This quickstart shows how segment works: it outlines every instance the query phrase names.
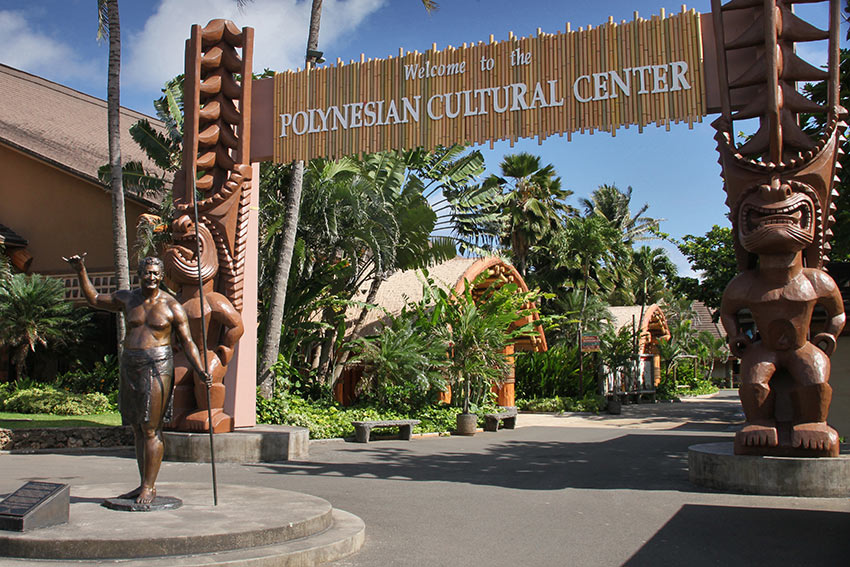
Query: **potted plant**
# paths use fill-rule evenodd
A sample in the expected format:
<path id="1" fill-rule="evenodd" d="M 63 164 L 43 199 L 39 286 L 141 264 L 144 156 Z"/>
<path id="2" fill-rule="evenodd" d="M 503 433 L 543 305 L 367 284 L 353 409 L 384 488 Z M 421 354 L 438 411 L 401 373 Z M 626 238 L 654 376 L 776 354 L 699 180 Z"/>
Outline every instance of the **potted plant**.
<path id="1" fill-rule="evenodd" d="M 516 326 L 516 322 L 528 314 L 529 294 L 517 292 L 515 284 L 506 284 L 497 289 L 489 288 L 476 301 L 472 295 L 473 284 L 466 282 L 464 291 L 447 297 L 441 308 L 444 325 L 439 330 L 448 351 L 449 361 L 445 371 L 454 390 L 462 392 L 463 411 L 457 417 L 457 434 L 473 435 L 477 428 L 477 415 L 470 410 L 489 393 L 492 385 L 506 375 L 509 367 L 504 348 L 519 336 L 532 330 L 530 325 Z"/>

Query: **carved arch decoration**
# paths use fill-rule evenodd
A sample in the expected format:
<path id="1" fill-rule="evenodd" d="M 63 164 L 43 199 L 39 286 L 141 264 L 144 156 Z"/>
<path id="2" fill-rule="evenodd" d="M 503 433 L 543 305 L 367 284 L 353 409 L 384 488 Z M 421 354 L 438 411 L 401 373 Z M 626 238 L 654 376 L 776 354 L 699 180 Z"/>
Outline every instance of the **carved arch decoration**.
<path id="1" fill-rule="evenodd" d="M 487 273 L 487 277 L 477 284 L 472 291 L 473 297 L 477 299 L 492 285 L 499 287 L 508 283 L 516 284 L 522 292 L 529 292 L 529 287 L 514 266 L 496 257 L 478 259 L 465 270 L 455 283 L 453 288 L 455 292 L 463 292 L 466 282 L 474 282 L 482 273 Z M 519 351 L 526 351 L 543 352 L 547 350 L 547 342 L 542 328 L 538 326 L 536 334 L 518 339 L 514 344 L 514 350 Z M 530 322 L 538 321 L 540 317 L 537 311 L 533 311 L 531 315 L 517 322 L 518 326 L 524 325 Z"/>

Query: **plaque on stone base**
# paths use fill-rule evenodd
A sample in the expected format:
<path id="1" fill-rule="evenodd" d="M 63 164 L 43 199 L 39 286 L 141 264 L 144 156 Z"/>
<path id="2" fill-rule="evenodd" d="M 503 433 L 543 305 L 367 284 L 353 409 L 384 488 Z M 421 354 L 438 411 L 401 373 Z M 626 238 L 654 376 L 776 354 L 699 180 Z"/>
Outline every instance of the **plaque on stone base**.
<path id="1" fill-rule="evenodd" d="M 0 529 L 10 531 L 27 531 L 68 522 L 70 505 L 70 487 L 66 484 L 30 481 L 0 502 Z"/>

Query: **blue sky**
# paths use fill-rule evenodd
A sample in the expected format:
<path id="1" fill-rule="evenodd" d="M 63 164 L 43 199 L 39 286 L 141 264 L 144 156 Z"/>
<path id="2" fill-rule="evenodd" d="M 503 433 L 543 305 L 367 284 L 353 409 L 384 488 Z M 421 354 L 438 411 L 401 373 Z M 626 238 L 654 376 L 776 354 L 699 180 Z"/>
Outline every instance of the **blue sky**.
<path id="1" fill-rule="evenodd" d="M 686 125 L 672 125 L 670 131 L 650 126 L 640 135 L 635 128 L 618 130 L 616 137 L 603 133 L 573 136 L 571 143 L 556 136 L 539 145 L 534 140 L 483 148 L 489 171 L 496 171 L 503 155 L 525 150 L 540 155 L 545 163 L 554 163 L 565 187 L 574 191 L 573 205 L 603 183 L 632 188 L 635 208 L 648 202 L 650 216 L 666 219 L 661 228 L 676 239 L 686 234 L 703 235 L 713 224 L 728 225 L 710 115 L 690 130 Z M 664 0 L 598 0 L 590 3 L 573 0 L 442 0 L 439 10 L 429 15 L 418 0 L 325 0 L 319 46 L 328 60 L 395 55 L 399 49 L 425 51 L 435 42 L 439 48 L 487 39 L 491 33 L 499 41 L 507 38 L 510 31 L 519 36 L 563 30 L 568 21 L 574 27 L 603 24 L 611 16 L 617 21 L 632 19 L 636 10 L 641 17 L 680 11 L 682 5 Z M 240 12 L 234 0 L 124 0 L 120 3 L 122 35 L 122 105 L 153 115 L 152 100 L 159 96 L 163 82 L 183 70 L 183 46 L 191 25 L 219 17 L 232 19 L 240 26 L 255 27 L 255 69 L 288 69 L 302 63 L 311 2 L 300 0 L 255 0 Z M 107 46 L 96 41 L 96 0 L 31 0 L 25 3 L 0 0 L 0 32 L 6 48 L 0 54 L 0 62 L 105 99 Z M 807 19 L 825 27 L 826 7 L 801 6 L 796 10 Z M 815 45 L 801 55 L 816 65 L 824 63 L 825 46 Z M 672 245 L 656 241 L 650 245 L 666 247 L 683 274 L 688 272 L 687 263 Z M 710 12 L 710 0 L 699 0 L 686 6 L 701 12 Z"/>

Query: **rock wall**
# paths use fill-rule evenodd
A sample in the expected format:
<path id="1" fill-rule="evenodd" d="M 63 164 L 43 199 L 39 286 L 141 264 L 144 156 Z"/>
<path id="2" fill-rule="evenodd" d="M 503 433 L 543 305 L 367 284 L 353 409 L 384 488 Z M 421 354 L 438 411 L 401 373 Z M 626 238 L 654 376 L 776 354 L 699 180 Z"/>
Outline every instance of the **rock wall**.
<path id="1" fill-rule="evenodd" d="M 0 450 L 27 450 L 69 448 L 87 448 L 133 446 L 133 436 L 131 427 L 82 427 L 80 428 L 62 428 L 22 429 L 16 430 L 0 429 Z"/>

